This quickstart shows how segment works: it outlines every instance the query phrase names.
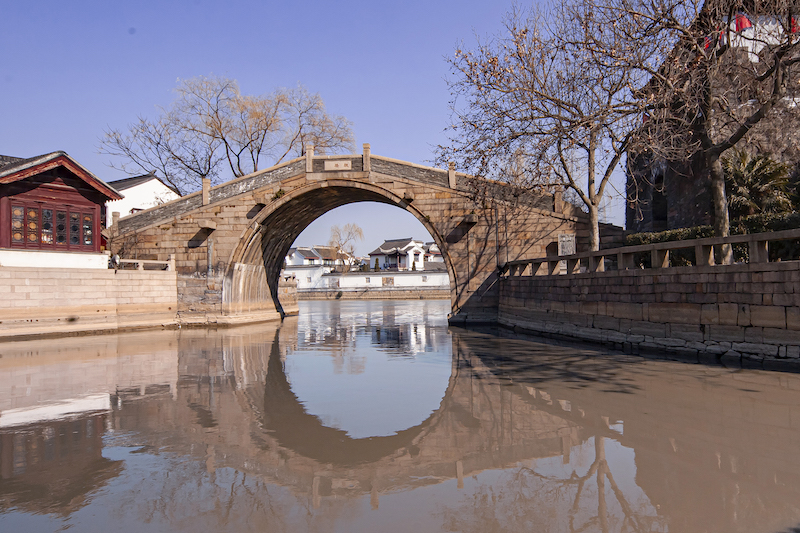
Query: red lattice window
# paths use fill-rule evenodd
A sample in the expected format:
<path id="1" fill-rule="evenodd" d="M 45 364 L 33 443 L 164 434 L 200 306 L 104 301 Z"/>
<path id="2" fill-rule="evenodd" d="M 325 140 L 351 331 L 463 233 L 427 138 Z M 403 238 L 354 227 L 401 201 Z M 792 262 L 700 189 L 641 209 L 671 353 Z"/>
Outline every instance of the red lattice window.
<path id="1" fill-rule="evenodd" d="M 58 208 L 41 203 L 32 204 L 12 203 L 11 208 L 11 247 L 59 250 L 93 251 L 95 242 L 94 214 L 87 209 L 64 207 Z"/>

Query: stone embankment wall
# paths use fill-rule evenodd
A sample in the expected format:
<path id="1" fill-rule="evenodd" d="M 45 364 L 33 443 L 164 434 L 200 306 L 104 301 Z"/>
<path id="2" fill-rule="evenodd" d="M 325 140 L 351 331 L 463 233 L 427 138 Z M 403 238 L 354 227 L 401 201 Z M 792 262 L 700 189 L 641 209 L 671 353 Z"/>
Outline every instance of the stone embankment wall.
<path id="1" fill-rule="evenodd" d="M 321 289 L 297 290 L 297 299 L 302 300 L 332 300 L 336 299 L 351 300 L 373 300 L 396 299 L 402 300 L 439 299 L 450 300 L 450 289 L 423 289 L 419 288 L 415 289 L 404 289 L 398 288 L 394 289 L 372 288 L 348 289 L 334 289 Z"/>
<path id="2" fill-rule="evenodd" d="M 622 270 L 569 275 L 521 276 L 501 279 L 499 324 L 527 332 L 599 342 L 631 352 L 670 352 L 689 356 L 735 358 L 747 363 L 789 359 L 800 362 L 800 262 L 781 262 L 717 266 Z"/>
<path id="3" fill-rule="evenodd" d="M 175 271 L 33 268 L 17 267 L 0 267 L 0 340 L 46 335 L 66 335 L 128 329 L 176 326 L 178 308 Z"/>

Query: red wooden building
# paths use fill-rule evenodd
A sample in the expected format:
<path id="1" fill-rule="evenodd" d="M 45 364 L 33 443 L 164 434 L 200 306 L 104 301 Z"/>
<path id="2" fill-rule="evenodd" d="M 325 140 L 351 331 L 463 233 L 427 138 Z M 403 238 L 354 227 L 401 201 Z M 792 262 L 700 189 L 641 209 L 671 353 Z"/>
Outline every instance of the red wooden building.
<path id="1" fill-rule="evenodd" d="M 0 249 L 9 249 L 74 252 L 100 252 L 102 223 L 105 216 L 104 207 L 106 200 L 118 200 L 123 198 L 118 192 L 88 171 L 64 152 L 60 151 L 26 159 L 4 156 L 0 156 Z"/>

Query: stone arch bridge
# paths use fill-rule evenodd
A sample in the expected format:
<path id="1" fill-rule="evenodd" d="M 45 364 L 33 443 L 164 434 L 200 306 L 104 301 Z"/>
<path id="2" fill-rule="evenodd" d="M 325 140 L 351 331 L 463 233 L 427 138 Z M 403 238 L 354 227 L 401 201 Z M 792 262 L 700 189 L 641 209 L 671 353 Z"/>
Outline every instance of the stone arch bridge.
<path id="1" fill-rule="evenodd" d="M 109 249 L 124 258 L 166 260 L 174 254 L 178 273 L 181 321 L 228 323 L 273 319 L 291 312 L 294 304 L 281 296 L 280 272 L 287 252 L 298 235 L 314 220 L 329 210 L 351 203 L 370 201 L 390 204 L 411 212 L 428 230 L 441 251 L 449 274 L 453 322 L 495 322 L 497 313 L 499 268 L 509 261 L 540 256 L 551 250 L 561 234 L 575 235 L 579 248 L 588 241 L 587 217 L 557 196 L 547 194 L 514 196 L 510 188 L 499 183 L 458 173 L 371 155 L 368 143 L 360 155 L 315 156 L 310 146 L 305 156 L 222 184 L 117 220 L 108 231 Z"/>

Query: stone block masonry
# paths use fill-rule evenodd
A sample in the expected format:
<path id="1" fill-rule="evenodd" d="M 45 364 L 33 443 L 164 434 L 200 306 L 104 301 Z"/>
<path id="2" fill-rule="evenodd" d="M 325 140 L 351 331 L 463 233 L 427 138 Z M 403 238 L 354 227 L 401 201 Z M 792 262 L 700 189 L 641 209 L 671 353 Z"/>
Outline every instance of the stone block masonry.
<path id="1" fill-rule="evenodd" d="M 38 336 L 73 335 L 132 329 L 177 326 L 177 304 L 176 271 L 77 269 L 62 270 L 51 268 L 0 267 L 0 340 L 10 340 Z"/>
<path id="2" fill-rule="evenodd" d="M 679 267 L 664 269 L 632 269 L 569 275 L 521 276 L 502 278 L 500 284 L 499 324 L 523 331 L 558 337 L 568 337 L 607 344 L 632 353 L 645 352 L 668 353 L 701 358 L 711 357 L 738 360 L 742 363 L 778 367 L 781 360 L 800 362 L 800 263 L 793 261 L 743 264 L 720 267 Z"/>
<path id="3" fill-rule="evenodd" d="M 217 323 L 277 319 L 293 312 L 297 304 L 286 287 L 280 287 L 280 273 L 288 249 L 304 229 L 326 211 L 356 202 L 381 202 L 410 212 L 425 226 L 441 251 L 450 281 L 451 322 L 461 324 L 497 323 L 497 269 L 506 262 L 542 255 L 564 235 L 572 237 L 579 248 L 588 244 L 588 218 L 551 194 L 532 194 L 517 196 L 514 189 L 491 180 L 377 156 L 365 145 L 362 154 L 315 156 L 310 146 L 303 157 L 208 189 L 204 198 L 202 191 L 121 219 L 107 231 L 110 250 L 122 257 L 164 261 L 174 254 L 179 283 L 180 320 Z"/>

